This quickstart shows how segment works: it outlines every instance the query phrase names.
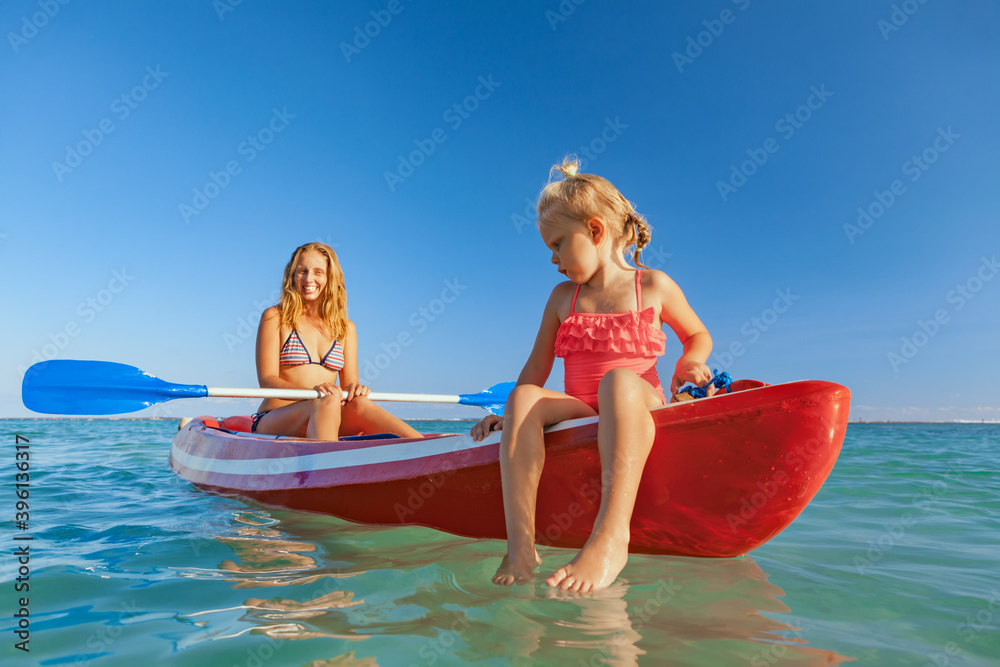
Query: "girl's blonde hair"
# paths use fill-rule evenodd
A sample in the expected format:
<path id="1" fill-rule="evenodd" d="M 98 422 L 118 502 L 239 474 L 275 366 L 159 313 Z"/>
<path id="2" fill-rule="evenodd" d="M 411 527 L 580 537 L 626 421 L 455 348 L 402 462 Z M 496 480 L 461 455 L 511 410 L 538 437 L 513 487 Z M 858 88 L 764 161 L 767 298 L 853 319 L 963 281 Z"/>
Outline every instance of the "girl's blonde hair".
<path id="1" fill-rule="evenodd" d="M 613 242 L 621 244 L 622 252 L 634 245 L 633 260 L 638 267 L 649 269 L 639 260 L 642 249 L 650 242 L 652 229 L 644 217 L 637 213 L 633 205 L 607 180 L 597 175 L 579 173 L 580 161 L 574 156 L 567 156 L 561 165 L 554 165 L 550 171 L 550 182 L 542 189 L 537 206 L 539 225 L 547 212 L 557 209 L 572 218 L 585 222 L 594 217 L 600 217 L 610 228 Z M 552 175 L 557 171 L 564 175 L 564 180 L 552 181 Z"/>
<path id="2" fill-rule="evenodd" d="M 294 274 L 295 268 L 302 253 L 310 250 L 318 252 L 326 257 L 327 267 L 327 280 L 321 302 L 320 311 L 324 332 L 334 340 L 341 340 L 346 337 L 348 327 L 346 291 L 343 272 L 336 254 L 330 246 L 319 242 L 313 242 L 302 245 L 295 250 L 284 270 L 281 299 L 278 305 L 281 326 L 294 329 L 303 312 L 303 304 L 301 296 L 294 288 Z"/>

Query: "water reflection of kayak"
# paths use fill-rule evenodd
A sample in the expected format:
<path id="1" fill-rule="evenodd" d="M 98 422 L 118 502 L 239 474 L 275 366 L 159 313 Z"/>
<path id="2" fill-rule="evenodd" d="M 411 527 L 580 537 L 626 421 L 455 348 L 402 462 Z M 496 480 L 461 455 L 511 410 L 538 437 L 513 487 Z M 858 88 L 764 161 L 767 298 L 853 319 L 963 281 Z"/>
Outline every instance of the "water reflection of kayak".
<path id="1" fill-rule="evenodd" d="M 666 406 L 652 411 L 657 428 L 655 445 L 645 467 L 631 524 L 631 552 L 707 557 L 729 557 L 745 554 L 775 536 L 798 516 L 823 484 L 837 459 L 846 430 L 850 393 L 847 387 L 824 381 L 803 381 L 774 385 L 738 380 L 731 393 Z M 333 442 L 249 434 L 249 417 L 214 418 L 200 417 L 183 426 L 174 440 L 169 463 L 180 476 L 207 491 L 245 497 L 269 505 L 323 513 L 362 523 L 423 525 L 462 536 L 505 539 L 498 453 L 499 433 L 479 443 L 464 435 L 436 435 L 418 440 L 381 435 L 352 437 Z M 601 483 L 596 417 L 563 422 L 547 429 L 545 462 L 537 503 L 537 539 L 540 544 L 579 548 L 589 535 L 599 504 Z"/>

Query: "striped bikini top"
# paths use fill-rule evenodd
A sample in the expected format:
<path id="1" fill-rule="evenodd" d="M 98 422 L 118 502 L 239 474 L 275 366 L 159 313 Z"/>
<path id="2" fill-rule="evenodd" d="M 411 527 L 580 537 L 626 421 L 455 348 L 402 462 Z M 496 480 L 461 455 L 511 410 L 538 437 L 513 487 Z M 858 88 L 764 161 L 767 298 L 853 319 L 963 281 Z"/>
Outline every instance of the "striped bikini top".
<path id="1" fill-rule="evenodd" d="M 344 366 L 344 359 L 343 348 L 339 341 L 335 341 L 329 350 L 319 363 L 312 361 L 310 354 L 302 342 L 296 330 L 292 330 L 281 350 L 279 357 L 279 365 L 290 366 L 313 364 L 321 365 L 332 371 L 340 371 Z"/>

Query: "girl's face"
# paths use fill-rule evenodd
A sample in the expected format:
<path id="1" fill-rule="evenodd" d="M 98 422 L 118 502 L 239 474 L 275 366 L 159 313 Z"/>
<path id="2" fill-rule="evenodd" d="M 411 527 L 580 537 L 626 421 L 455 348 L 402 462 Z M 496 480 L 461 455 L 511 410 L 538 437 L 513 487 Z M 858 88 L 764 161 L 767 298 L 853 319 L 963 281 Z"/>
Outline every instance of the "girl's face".
<path id="1" fill-rule="evenodd" d="M 585 224 L 562 215 L 558 212 L 547 213 L 539 225 L 542 240 L 552 253 L 551 262 L 555 264 L 560 272 L 572 281 L 580 284 L 588 282 L 597 272 L 600 267 L 600 260 L 598 250 L 601 239 L 601 232 L 594 229 L 592 224 Z"/>
<path id="2" fill-rule="evenodd" d="M 305 303 L 316 302 L 322 299 L 329 276 L 327 272 L 327 259 L 321 252 L 309 249 L 300 254 L 293 272 L 293 287 L 301 296 Z"/>

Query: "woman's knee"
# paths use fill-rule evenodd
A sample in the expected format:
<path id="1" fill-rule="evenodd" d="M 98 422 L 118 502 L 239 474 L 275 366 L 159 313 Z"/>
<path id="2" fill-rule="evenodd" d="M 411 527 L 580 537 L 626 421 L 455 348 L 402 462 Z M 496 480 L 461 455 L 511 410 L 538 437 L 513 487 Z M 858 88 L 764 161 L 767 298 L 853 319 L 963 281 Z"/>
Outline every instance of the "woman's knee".
<path id="1" fill-rule="evenodd" d="M 322 415 L 327 418 L 340 418 L 342 409 L 341 406 L 342 397 L 331 394 L 314 400 L 313 409 L 313 415 Z"/>
<path id="2" fill-rule="evenodd" d="M 372 409 L 376 407 L 367 397 L 355 397 L 341 407 L 342 413 L 346 415 L 357 416 L 363 417 L 371 412 Z"/>

